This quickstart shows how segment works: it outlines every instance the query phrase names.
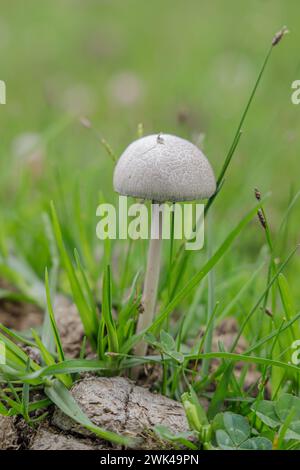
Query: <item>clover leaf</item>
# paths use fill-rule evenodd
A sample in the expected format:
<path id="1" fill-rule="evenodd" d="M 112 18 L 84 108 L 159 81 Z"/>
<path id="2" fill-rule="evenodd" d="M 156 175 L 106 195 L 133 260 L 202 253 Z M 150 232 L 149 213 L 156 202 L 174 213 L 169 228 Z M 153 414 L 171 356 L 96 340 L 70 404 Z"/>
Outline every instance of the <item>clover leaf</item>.
<path id="1" fill-rule="evenodd" d="M 288 425 L 288 427 L 284 437 L 285 440 L 295 439 L 300 440 L 300 398 L 294 396 L 290 394 L 284 393 L 275 401 L 271 401 L 263 400 L 255 404 L 251 407 L 252 411 L 257 415 L 264 424 L 273 429 L 277 429 L 284 425 L 285 421 L 291 416 L 291 421 Z"/>
<path id="2" fill-rule="evenodd" d="M 240 415 L 229 412 L 221 413 L 216 416 L 213 423 L 213 427 L 215 431 L 215 436 L 218 447 L 224 450 L 272 450 L 272 445 L 271 441 L 263 437 L 251 437 L 251 429 L 249 423 L 246 418 Z"/>

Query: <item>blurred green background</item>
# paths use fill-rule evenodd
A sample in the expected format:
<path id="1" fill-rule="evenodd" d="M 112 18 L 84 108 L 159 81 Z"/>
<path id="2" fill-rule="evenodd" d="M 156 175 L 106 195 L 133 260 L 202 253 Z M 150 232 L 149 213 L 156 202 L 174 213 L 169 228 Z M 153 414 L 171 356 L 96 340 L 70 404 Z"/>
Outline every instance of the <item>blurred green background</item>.
<path id="1" fill-rule="evenodd" d="M 275 235 L 291 197 L 300 189 L 299 174 L 299 128 L 300 106 L 291 104 L 291 83 L 300 77 L 299 45 L 300 41 L 300 5 L 298 0 L 206 1 L 142 0 L 13 0 L 1 0 L 0 43 L 1 79 L 7 83 L 7 104 L 0 109 L 0 147 L 1 243 L 26 259 L 41 278 L 50 257 L 42 215 L 48 209 L 50 199 L 54 200 L 63 224 L 64 234 L 69 246 L 80 245 L 80 235 L 76 221 L 76 211 L 87 226 L 88 242 L 97 249 L 95 213 L 100 190 L 108 201 L 114 200 L 112 185 L 113 163 L 93 133 L 80 124 L 79 116 L 88 116 L 94 127 L 110 144 L 117 157 L 136 136 L 138 123 L 143 123 L 145 134 L 159 132 L 173 133 L 199 144 L 211 162 L 217 174 L 229 148 L 236 128 L 273 36 L 285 24 L 291 32 L 275 49 L 245 124 L 241 141 L 227 176 L 225 184 L 213 210 L 213 239 L 216 247 L 232 227 L 254 202 L 253 190 L 256 186 L 264 193 L 271 191 L 273 195 L 266 205 L 272 230 Z M 221 266 L 220 276 L 225 283 L 230 268 L 234 270 L 255 260 L 264 242 L 264 235 L 257 222 L 253 221 L 252 225 L 239 240 L 232 255 Z M 295 206 L 283 249 L 291 249 L 299 239 L 298 234 L 299 206 Z M 297 277 L 290 275 L 292 288 L 299 299 Z M 299 275 L 298 263 L 294 261 L 294 274 Z"/>

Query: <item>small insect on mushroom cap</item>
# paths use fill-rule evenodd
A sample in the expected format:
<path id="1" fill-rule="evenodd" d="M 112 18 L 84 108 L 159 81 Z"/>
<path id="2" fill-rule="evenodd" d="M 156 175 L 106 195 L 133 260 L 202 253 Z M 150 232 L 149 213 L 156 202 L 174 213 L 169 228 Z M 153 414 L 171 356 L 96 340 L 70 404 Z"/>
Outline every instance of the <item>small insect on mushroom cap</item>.
<path id="1" fill-rule="evenodd" d="M 209 198 L 215 193 L 216 185 L 214 173 L 209 162 L 200 149 L 187 140 L 168 134 L 157 134 L 140 138 L 129 145 L 119 159 L 114 172 L 114 190 L 122 195 L 161 202 L 172 201 L 170 202 L 189 201 Z"/>

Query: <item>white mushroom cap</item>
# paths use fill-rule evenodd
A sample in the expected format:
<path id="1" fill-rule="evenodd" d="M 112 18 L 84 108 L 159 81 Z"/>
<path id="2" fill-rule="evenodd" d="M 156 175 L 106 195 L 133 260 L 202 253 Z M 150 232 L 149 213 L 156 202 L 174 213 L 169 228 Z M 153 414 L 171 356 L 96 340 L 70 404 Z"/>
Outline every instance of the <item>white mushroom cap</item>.
<path id="1" fill-rule="evenodd" d="M 122 195 L 135 197 L 159 202 L 172 201 L 187 201 L 210 198 L 216 190 L 216 183 L 213 171 L 207 159 L 201 151 L 193 144 L 184 139 L 168 134 L 158 135 L 150 135 L 139 139 L 130 144 L 121 156 L 115 168 L 114 175 L 114 190 Z"/>

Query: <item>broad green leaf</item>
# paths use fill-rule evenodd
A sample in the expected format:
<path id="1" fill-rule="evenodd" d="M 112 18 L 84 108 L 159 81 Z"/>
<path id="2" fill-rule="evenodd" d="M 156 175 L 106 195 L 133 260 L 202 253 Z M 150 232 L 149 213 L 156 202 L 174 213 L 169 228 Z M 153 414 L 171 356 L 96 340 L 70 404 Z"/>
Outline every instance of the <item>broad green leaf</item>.
<path id="1" fill-rule="evenodd" d="M 250 436 L 250 427 L 247 419 L 240 415 L 229 412 L 225 412 L 223 415 L 224 428 L 233 443 L 238 446 Z"/>
<path id="2" fill-rule="evenodd" d="M 175 351 L 168 351 L 168 353 L 167 354 L 176 361 L 181 364 L 184 362 L 184 356 L 183 354 L 179 352 L 174 350 Z"/>
<path id="3" fill-rule="evenodd" d="M 283 393 L 275 403 L 275 409 L 278 416 L 282 423 L 283 422 L 284 422 L 290 414 L 291 410 L 294 410 L 293 421 L 298 420 L 300 419 L 300 398 L 285 393 L 284 395 Z"/>
<path id="4" fill-rule="evenodd" d="M 271 428 L 275 428 L 279 429 L 279 434 L 282 435 L 282 439 L 287 440 L 295 439 L 300 440 L 300 398 L 294 396 L 286 393 L 283 393 L 277 401 L 270 401 L 264 400 L 252 406 L 251 408 L 260 419 L 264 423 Z"/>
<path id="5" fill-rule="evenodd" d="M 239 447 L 239 449 L 244 450 L 272 450 L 272 443 L 269 439 L 262 437 L 254 437 L 249 439 L 242 443 Z"/>
<path id="6" fill-rule="evenodd" d="M 168 353 L 175 350 L 176 349 L 176 345 L 174 340 L 172 336 L 164 330 L 163 329 L 160 333 L 160 341 L 163 348 Z"/>
<path id="7" fill-rule="evenodd" d="M 274 402 L 266 400 L 263 400 L 259 402 L 254 404 L 251 408 L 251 409 L 260 419 L 260 420 L 268 426 L 272 428 L 274 428 L 279 427 L 281 423 L 276 411 Z"/>
<path id="8" fill-rule="evenodd" d="M 285 440 L 295 439 L 299 441 L 300 441 L 300 420 L 292 420 L 292 421 L 289 425 L 284 437 Z"/>
<path id="9" fill-rule="evenodd" d="M 222 429 L 216 431 L 216 440 L 219 447 L 224 450 L 232 450 L 236 448 L 235 444 L 233 442 L 230 438 L 227 432 Z"/>
<path id="10" fill-rule="evenodd" d="M 192 386 L 189 387 L 189 392 L 185 392 L 182 396 L 181 399 L 183 403 L 187 402 L 188 401 L 194 405 L 197 415 L 197 419 L 199 422 L 201 426 L 205 426 L 209 424 L 206 413 L 203 407 L 199 401 L 198 397 Z"/>
<path id="11" fill-rule="evenodd" d="M 181 396 L 183 406 L 185 411 L 188 422 L 191 429 L 200 432 L 203 424 L 201 421 L 201 416 L 199 416 L 197 407 L 193 401 L 190 394 L 186 392 Z"/>
<path id="12" fill-rule="evenodd" d="M 248 420 L 243 416 L 229 412 L 221 413 L 214 418 L 213 427 L 215 430 L 216 440 L 219 447 L 224 450 L 268 450 L 272 449 L 272 442 L 264 437 L 250 437 L 251 429 Z"/>

